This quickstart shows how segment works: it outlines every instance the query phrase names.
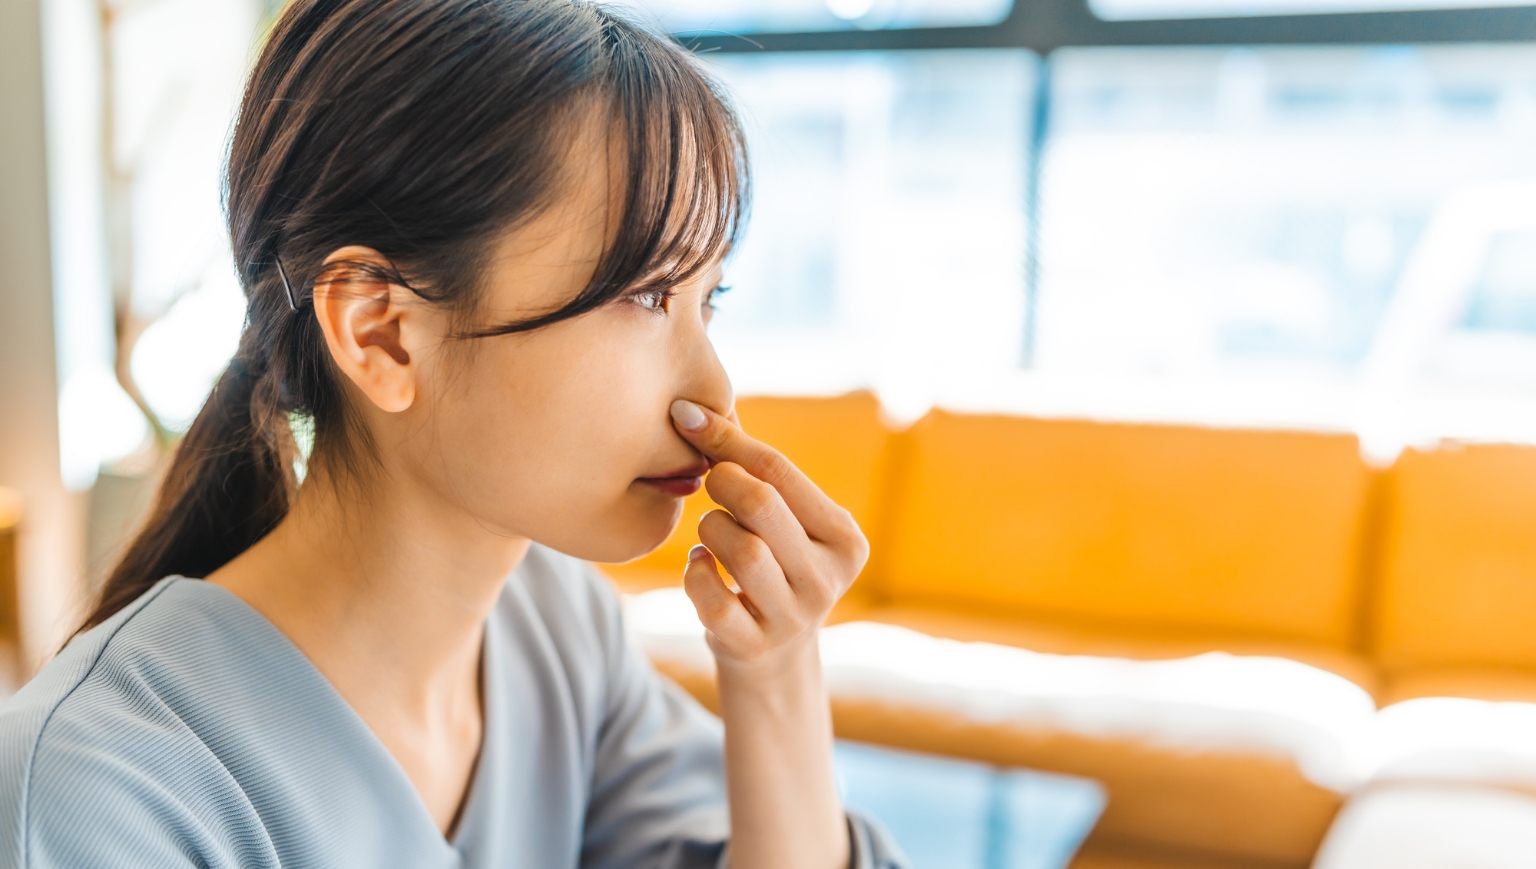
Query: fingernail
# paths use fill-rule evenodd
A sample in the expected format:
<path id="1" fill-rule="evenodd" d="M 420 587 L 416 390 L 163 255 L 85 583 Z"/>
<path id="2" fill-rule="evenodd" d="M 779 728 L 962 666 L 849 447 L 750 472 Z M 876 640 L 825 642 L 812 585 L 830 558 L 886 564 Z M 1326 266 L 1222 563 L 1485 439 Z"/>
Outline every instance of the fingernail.
<path id="1" fill-rule="evenodd" d="M 673 402 L 670 409 L 671 415 L 678 426 L 688 431 L 699 431 L 707 425 L 707 417 L 699 406 L 687 400 L 679 399 Z"/>
<path id="2" fill-rule="evenodd" d="M 709 553 L 707 547 L 702 544 L 697 544 L 689 550 L 687 561 L 691 563 Z"/>

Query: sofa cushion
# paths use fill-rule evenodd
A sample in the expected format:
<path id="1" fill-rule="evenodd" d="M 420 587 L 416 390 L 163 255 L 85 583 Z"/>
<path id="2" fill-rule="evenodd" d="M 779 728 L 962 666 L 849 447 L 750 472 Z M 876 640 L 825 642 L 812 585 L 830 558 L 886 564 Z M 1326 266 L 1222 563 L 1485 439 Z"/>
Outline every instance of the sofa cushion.
<path id="1" fill-rule="evenodd" d="M 1281 657 L 1338 675 L 1376 696 L 1381 687 L 1377 666 L 1364 656 L 1325 643 L 1278 639 L 1211 630 L 1199 631 L 1120 623 L 1106 623 L 1056 618 L 1047 620 L 983 614 L 958 608 L 860 602 L 858 606 L 840 607 L 833 622 L 867 620 L 902 626 L 928 635 L 964 641 L 978 641 L 1061 655 L 1095 655 L 1149 661 L 1191 658 L 1214 650 L 1245 657 Z"/>
<path id="2" fill-rule="evenodd" d="M 1109 791 L 1109 806 L 1094 838 L 1224 857 L 1304 866 L 1314 851 L 1346 792 L 1359 780 L 1349 752 L 1371 720 L 1375 705 L 1366 690 L 1332 673 L 1283 658 L 1212 653 L 1175 660 L 1139 660 L 1106 656 L 1045 654 L 997 644 L 944 639 L 890 624 L 860 620 L 825 628 L 821 645 L 837 730 L 843 737 L 991 762 L 1087 776 L 1101 781 Z M 712 661 L 690 603 L 677 589 L 628 597 L 628 624 L 658 667 L 711 704 L 714 698 Z"/>
<path id="3" fill-rule="evenodd" d="M 870 575 L 878 592 L 891 601 L 934 602 L 1178 628 L 1260 634 L 1347 646 L 1356 632 L 1358 559 L 1369 478 L 1353 436 L 1287 432 L 1222 430 L 964 415 L 935 410 L 897 438 L 902 483 Z"/>
<path id="4" fill-rule="evenodd" d="M 1376 633 L 1379 656 L 1392 669 L 1465 664 L 1536 668 L 1536 491 L 1536 447 L 1497 445 L 1449 446 L 1431 451 L 1408 450 L 1400 456 L 1391 473 L 1381 558 L 1380 600 Z"/>
<path id="5" fill-rule="evenodd" d="M 1349 801 L 1317 856 L 1315 869 L 1529 869 L 1536 856 L 1536 797 L 1493 789 L 1436 785 L 1398 785 L 1372 789 Z"/>
<path id="6" fill-rule="evenodd" d="M 755 397 L 739 399 L 736 410 L 745 431 L 780 450 L 836 502 L 850 511 L 872 540 L 876 530 L 875 491 L 881 472 L 890 431 L 882 420 L 879 401 L 872 393 L 860 392 L 829 398 L 797 398 Z M 638 591 L 650 588 L 681 585 L 688 550 L 698 542 L 697 525 L 704 514 L 717 507 L 703 490 L 685 500 L 682 518 L 673 533 L 659 548 L 634 562 L 603 567 L 624 590 Z"/>
<path id="7" fill-rule="evenodd" d="M 1536 797 L 1536 703 L 1487 701 L 1452 697 L 1427 697 L 1395 703 L 1378 712 L 1363 750 L 1361 766 L 1371 769 L 1371 782 L 1429 782 L 1484 785 L 1526 791 Z"/>

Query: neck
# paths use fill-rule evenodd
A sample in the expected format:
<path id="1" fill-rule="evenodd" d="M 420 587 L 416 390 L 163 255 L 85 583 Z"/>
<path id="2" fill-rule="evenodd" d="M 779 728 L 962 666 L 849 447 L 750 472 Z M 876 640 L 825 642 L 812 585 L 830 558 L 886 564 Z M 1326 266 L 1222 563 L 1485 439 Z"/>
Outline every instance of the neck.
<path id="1" fill-rule="evenodd" d="M 313 477 L 304 486 L 285 520 L 255 547 L 209 577 L 249 603 L 288 636 L 354 706 L 384 709 L 412 718 L 461 703 L 466 687 L 476 688 L 482 629 L 507 577 L 528 550 L 528 540 L 494 535 L 453 506 L 398 485 L 377 484 L 359 498 L 347 489 Z"/>
<path id="2" fill-rule="evenodd" d="M 328 484 L 313 473 L 285 520 L 258 544 L 207 578 L 239 596 L 267 618 L 301 650 L 376 735 L 411 780 L 440 831 L 450 834 L 462 805 L 483 735 L 480 664 L 484 625 L 508 575 L 526 553 L 529 541 L 492 534 L 455 504 L 411 484 L 408 474 L 378 475 L 384 480 L 365 491 Z"/>

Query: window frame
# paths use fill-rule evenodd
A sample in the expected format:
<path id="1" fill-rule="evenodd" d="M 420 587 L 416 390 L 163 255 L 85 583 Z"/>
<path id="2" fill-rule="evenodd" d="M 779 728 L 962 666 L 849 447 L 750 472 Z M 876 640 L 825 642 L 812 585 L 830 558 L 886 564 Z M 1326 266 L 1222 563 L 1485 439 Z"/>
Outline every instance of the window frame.
<path id="1" fill-rule="evenodd" d="M 1051 110 L 1051 54 L 1060 48 L 1217 46 L 1386 45 L 1536 41 L 1536 5 L 1517 7 L 1128 20 L 1105 20 L 1093 15 L 1087 0 L 1017 0 L 1008 17 L 996 25 L 925 28 L 729 34 L 720 32 L 676 33 L 673 38 L 697 54 L 766 54 L 967 49 L 1024 49 L 1034 52 L 1040 60 L 1030 107 L 1031 137 L 1025 159 L 1025 268 L 1023 340 L 1019 352 L 1019 368 L 1034 368 L 1039 321 L 1040 179 Z"/>
<path id="2" fill-rule="evenodd" d="M 680 34 L 675 37 L 696 52 L 755 53 L 983 48 L 1027 48 L 1045 57 L 1057 48 L 1119 46 L 1285 45 L 1334 44 L 1401 44 L 1536 41 L 1536 6 L 1397 11 L 1104 21 L 1093 14 L 1086 0 L 1018 0 L 1007 18 L 996 25 L 900 29 L 731 34 L 715 32 Z"/>

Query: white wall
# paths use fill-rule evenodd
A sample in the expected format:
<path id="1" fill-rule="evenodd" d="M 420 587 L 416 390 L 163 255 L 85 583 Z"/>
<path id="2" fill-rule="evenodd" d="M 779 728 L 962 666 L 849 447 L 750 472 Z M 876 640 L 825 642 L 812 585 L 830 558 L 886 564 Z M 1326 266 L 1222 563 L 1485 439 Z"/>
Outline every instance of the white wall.
<path id="1" fill-rule="evenodd" d="M 22 588 L 20 605 L 24 664 L 30 669 L 56 648 L 77 613 L 75 600 L 83 558 L 83 496 L 65 492 L 60 472 L 55 341 L 49 223 L 40 0 L 0 0 L 0 484 L 21 490 L 27 510 L 20 543 Z"/>

